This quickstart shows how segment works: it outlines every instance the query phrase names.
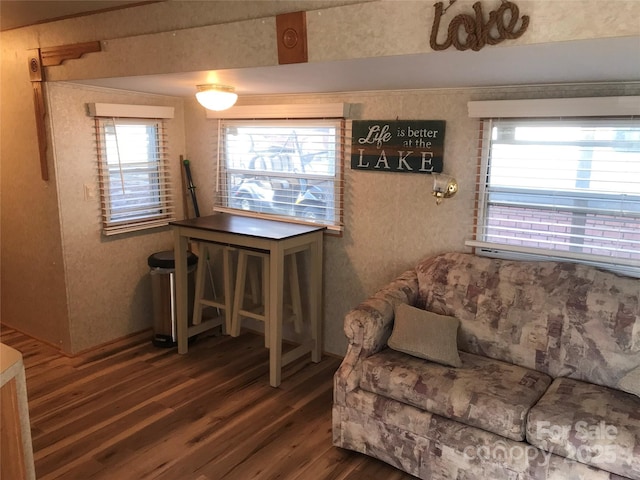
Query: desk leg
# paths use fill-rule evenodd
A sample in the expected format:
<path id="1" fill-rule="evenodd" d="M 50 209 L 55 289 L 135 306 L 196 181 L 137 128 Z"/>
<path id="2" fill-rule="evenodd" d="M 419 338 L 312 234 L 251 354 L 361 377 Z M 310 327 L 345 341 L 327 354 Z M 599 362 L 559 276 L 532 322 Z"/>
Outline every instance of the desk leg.
<path id="1" fill-rule="evenodd" d="M 187 353 L 188 347 L 188 310 L 187 263 L 187 238 L 181 235 L 179 229 L 174 229 L 174 250 L 175 272 L 176 298 L 176 315 L 177 331 L 178 353 L 183 354 Z"/>
<path id="2" fill-rule="evenodd" d="M 224 293 L 224 322 L 222 325 L 223 334 L 233 334 L 232 323 L 234 293 L 232 276 L 231 255 L 232 251 L 231 247 L 224 246 L 222 251 L 223 261 L 223 271 Z"/>
<path id="3" fill-rule="evenodd" d="M 281 380 L 282 358 L 282 338 L 283 316 L 283 295 L 284 273 L 284 251 L 279 242 L 274 242 L 270 250 L 269 261 L 270 265 L 269 272 L 270 277 L 269 284 L 269 328 L 270 386 L 275 387 L 280 386 Z"/>
<path id="4" fill-rule="evenodd" d="M 310 246 L 310 290 L 309 294 L 310 304 L 310 312 L 311 334 L 313 343 L 312 350 L 312 361 L 316 363 L 320 362 L 322 349 L 322 330 L 321 326 L 322 312 L 323 270 L 323 236 L 322 231 L 314 234 L 315 240 Z"/>

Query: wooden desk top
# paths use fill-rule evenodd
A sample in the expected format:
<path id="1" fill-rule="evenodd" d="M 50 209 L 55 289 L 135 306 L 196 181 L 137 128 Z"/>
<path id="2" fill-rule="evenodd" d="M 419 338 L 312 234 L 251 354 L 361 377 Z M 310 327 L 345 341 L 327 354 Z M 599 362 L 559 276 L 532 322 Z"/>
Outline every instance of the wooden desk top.
<path id="1" fill-rule="evenodd" d="M 170 222 L 171 226 L 183 227 L 241 235 L 273 240 L 281 240 L 325 229 L 325 226 L 305 225 L 273 220 L 263 219 L 225 213 L 217 213 L 212 215 L 190 219 Z"/>

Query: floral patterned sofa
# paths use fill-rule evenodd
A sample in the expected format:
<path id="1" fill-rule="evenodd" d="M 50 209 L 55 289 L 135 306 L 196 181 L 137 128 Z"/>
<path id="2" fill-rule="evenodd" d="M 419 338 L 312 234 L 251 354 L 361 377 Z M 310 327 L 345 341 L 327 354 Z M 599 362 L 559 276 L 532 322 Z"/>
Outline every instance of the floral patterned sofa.
<path id="1" fill-rule="evenodd" d="M 349 341 L 348 351 L 334 379 L 333 445 L 371 455 L 422 479 L 559 479 L 640 479 L 640 281 L 582 265 L 554 262 L 520 262 L 491 259 L 464 253 L 447 253 L 427 259 L 403 274 L 346 315 L 344 328 Z M 403 304 L 459 320 L 453 335 L 461 366 L 455 368 L 389 348 L 388 341 L 394 330 L 394 319 Z M 416 333 L 416 339 L 430 337 Z"/>

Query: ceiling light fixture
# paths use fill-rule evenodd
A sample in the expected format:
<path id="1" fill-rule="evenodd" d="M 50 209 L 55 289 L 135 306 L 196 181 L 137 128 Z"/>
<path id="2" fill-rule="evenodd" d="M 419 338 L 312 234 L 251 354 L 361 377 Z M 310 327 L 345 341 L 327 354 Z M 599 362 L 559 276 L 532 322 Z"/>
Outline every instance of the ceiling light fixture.
<path id="1" fill-rule="evenodd" d="M 219 111 L 228 109 L 236 103 L 238 96 L 235 92 L 234 88 L 229 86 L 213 84 L 205 84 L 201 85 L 197 85 L 197 89 L 196 98 L 201 105 L 210 110 Z"/>

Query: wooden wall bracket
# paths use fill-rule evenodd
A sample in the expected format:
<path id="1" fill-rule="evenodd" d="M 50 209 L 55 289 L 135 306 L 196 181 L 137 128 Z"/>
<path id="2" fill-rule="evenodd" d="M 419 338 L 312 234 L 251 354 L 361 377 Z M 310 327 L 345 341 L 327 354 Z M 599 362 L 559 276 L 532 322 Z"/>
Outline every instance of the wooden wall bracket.
<path id="1" fill-rule="evenodd" d="M 101 51 L 101 43 L 97 41 L 83 43 L 41 48 L 40 53 L 43 67 L 60 65 L 65 60 L 77 59 L 87 53 L 97 52 Z"/>
<path id="2" fill-rule="evenodd" d="M 306 14 L 304 11 L 301 11 L 284 14 L 276 15 L 278 58 L 279 64 L 304 63 L 308 61 L 307 45 Z"/>
<path id="3" fill-rule="evenodd" d="M 63 61 L 73 59 L 79 58 L 86 53 L 97 52 L 101 51 L 101 43 L 98 41 L 85 43 L 52 47 L 48 47 L 28 50 L 28 63 L 30 79 L 32 85 L 39 153 L 41 172 L 41 176 L 44 181 L 49 181 L 49 175 L 46 155 L 47 151 L 47 143 L 45 121 L 46 110 L 45 106 L 43 90 L 43 83 L 45 80 L 45 75 L 43 67 L 60 65 Z"/>
<path id="4" fill-rule="evenodd" d="M 40 55 L 40 49 L 33 49 L 29 51 L 29 71 L 33 92 L 37 136 L 38 142 L 41 173 L 42 180 L 47 181 L 49 180 L 48 166 L 46 157 L 47 145 L 45 122 L 45 116 L 46 112 L 44 100 L 42 84 L 44 80 L 44 73 L 42 69 L 42 63 Z"/>

